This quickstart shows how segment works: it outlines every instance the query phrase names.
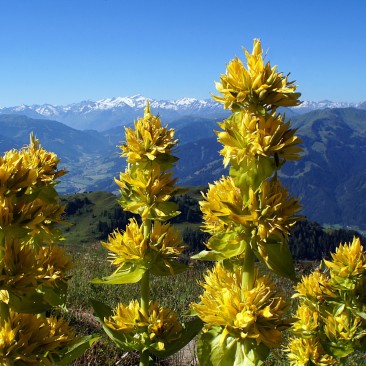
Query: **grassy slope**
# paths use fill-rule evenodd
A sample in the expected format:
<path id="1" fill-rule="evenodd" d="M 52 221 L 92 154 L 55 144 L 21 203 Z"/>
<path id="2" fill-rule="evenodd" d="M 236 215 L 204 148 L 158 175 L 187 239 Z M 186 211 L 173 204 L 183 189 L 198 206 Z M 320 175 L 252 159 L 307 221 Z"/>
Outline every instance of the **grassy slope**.
<path id="1" fill-rule="evenodd" d="M 65 243 L 74 247 L 89 245 L 89 244 L 98 241 L 98 224 L 100 220 L 108 221 L 108 219 L 103 213 L 104 211 L 113 212 L 115 208 L 118 208 L 117 197 L 112 193 L 100 191 L 94 191 L 96 192 L 82 193 L 71 195 L 66 195 L 62 197 L 62 201 L 65 206 L 67 203 L 72 202 L 77 198 L 81 200 L 87 198 L 91 203 L 85 205 L 79 209 L 73 214 L 65 216 L 65 220 L 73 226 L 63 226 L 62 229 L 64 233 Z"/>

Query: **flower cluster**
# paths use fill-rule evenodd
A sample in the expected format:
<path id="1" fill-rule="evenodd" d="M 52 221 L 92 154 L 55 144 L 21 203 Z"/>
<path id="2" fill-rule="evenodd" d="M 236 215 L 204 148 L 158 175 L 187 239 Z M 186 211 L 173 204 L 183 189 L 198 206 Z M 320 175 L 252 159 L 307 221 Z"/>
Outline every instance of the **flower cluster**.
<path id="1" fill-rule="evenodd" d="M 282 339 L 281 330 L 290 324 L 281 320 L 288 306 L 282 296 L 277 294 L 271 282 L 265 277 L 260 277 L 256 274 L 255 259 L 259 258 L 272 272 L 295 280 L 295 273 L 291 253 L 288 246 L 289 230 L 299 218 L 298 213 L 301 208 L 298 200 L 290 196 L 286 188 L 281 185 L 277 172 L 287 160 L 298 160 L 302 150 L 299 146 L 301 140 L 296 134 L 296 130 L 290 128 L 290 122 L 276 112 L 279 107 L 299 105 L 299 93 L 294 92 L 297 87 L 268 63 L 264 63 L 260 40 L 254 40 L 253 53 L 245 51 L 246 65 L 237 57 L 228 64 L 226 74 L 221 76 L 221 82 L 216 84 L 217 90 L 223 95 L 213 97 L 234 113 L 218 125 L 222 130 L 216 132 L 219 141 L 223 146 L 221 152 L 224 166 L 230 166 L 230 177 L 224 177 L 210 185 L 200 204 L 204 222 L 203 229 L 212 235 L 205 244 L 209 250 L 197 254 L 192 258 L 224 262 L 225 270 L 219 265 L 205 277 L 206 282 L 200 304 L 191 304 L 199 317 L 206 322 L 207 332 L 202 335 L 198 348 L 199 361 L 203 365 L 219 364 L 228 358 L 237 364 L 260 364 L 265 360 L 271 348 L 278 347 Z"/>
<path id="2" fill-rule="evenodd" d="M 173 311 L 158 306 L 156 302 L 149 301 L 150 293 L 149 288 L 151 275 L 163 276 L 176 274 L 185 270 L 187 265 L 178 260 L 185 247 L 177 230 L 166 221 L 179 214 L 178 205 L 172 201 L 173 196 L 185 192 L 177 186 L 171 170 L 178 159 L 171 154 L 177 142 L 174 138 L 174 130 L 163 127 L 159 117 L 152 114 L 148 103 L 143 117 L 134 122 L 134 129 L 126 128 L 126 142 L 119 147 L 128 164 L 126 168 L 115 181 L 120 188 L 120 195 L 119 203 L 125 211 L 129 211 L 141 217 L 138 219 L 134 218 L 130 220 L 125 230 L 115 230 L 103 245 L 109 252 L 109 259 L 116 270 L 110 275 L 101 279 L 96 279 L 92 282 L 116 285 L 141 282 L 141 301 L 132 300 L 128 305 L 119 304 L 113 311 L 105 305 L 98 302 L 93 302 L 95 312 L 109 337 L 120 347 L 128 351 L 140 351 L 140 365 L 148 366 L 150 353 L 163 358 L 172 355 L 185 345 L 198 333 L 203 325 L 199 319 L 189 322 L 189 327 L 179 322 L 177 316 Z"/>
<path id="3" fill-rule="evenodd" d="M 291 365 L 305 366 L 314 364 L 319 365 L 329 365 L 338 364 L 340 360 L 357 350 L 363 350 L 366 337 L 366 322 L 365 318 L 366 304 L 364 292 L 364 285 L 366 278 L 366 257 L 360 242 L 359 238 L 354 238 L 352 243 L 345 243 L 337 248 L 336 253 L 332 253 L 332 261 L 323 261 L 328 268 L 326 273 L 318 271 L 303 277 L 301 282 L 296 287 L 296 292 L 294 296 L 300 299 L 299 306 L 295 315 L 296 320 L 292 328 L 294 335 L 288 347 L 288 355 Z"/>
<path id="4" fill-rule="evenodd" d="M 130 128 L 125 128 L 126 132 L 126 140 L 124 144 L 120 146 L 121 150 L 123 151 L 122 156 L 127 158 L 127 162 L 131 164 L 137 163 L 142 164 L 154 161 L 159 164 L 171 163 L 177 160 L 174 156 L 171 155 L 173 148 L 177 142 L 174 138 L 174 130 L 166 127 L 162 127 L 159 117 L 150 113 L 150 105 L 148 104 L 145 110 L 144 117 L 134 122 L 134 129 Z"/>
<path id="5" fill-rule="evenodd" d="M 131 265 L 139 266 L 147 269 L 151 269 L 153 273 L 163 275 L 174 274 L 186 268 L 177 262 L 179 256 L 185 248 L 180 234 L 173 226 L 156 221 L 152 227 L 149 238 L 144 236 L 143 225 L 139 225 L 135 219 L 130 219 L 125 231 L 116 230 L 109 235 L 108 242 L 103 243 L 104 247 L 109 250 L 109 257 L 113 265 L 117 266 L 116 274 Z"/>
<path id="6" fill-rule="evenodd" d="M 59 161 L 56 155 L 43 149 L 32 134 L 30 144 L 20 150 L 11 150 L 0 157 L 0 326 L 0 363 L 6 365 L 53 365 L 65 359 L 71 361 L 79 356 L 88 346 L 90 337 L 80 339 L 64 320 L 45 316 L 44 313 L 53 307 L 64 305 L 69 277 L 66 273 L 72 266 L 70 259 L 61 248 L 54 243 L 60 239 L 60 232 L 54 225 L 63 221 L 61 217 L 64 211 L 55 187 L 58 178 L 66 172 L 57 168 Z"/>
<path id="7" fill-rule="evenodd" d="M 220 153 L 224 158 L 224 166 L 230 164 L 236 167 L 243 166 L 249 166 L 253 161 L 263 157 L 267 159 L 274 160 L 274 164 L 278 166 L 282 165 L 285 160 L 295 160 L 299 159 L 299 153 L 303 150 L 298 146 L 302 142 L 299 137 L 295 135 L 296 130 L 289 128 L 290 122 L 284 122 L 281 115 L 272 114 L 266 116 L 253 114 L 245 111 L 241 111 L 232 115 L 221 123 L 219 125 L 223 131 L 217 132 L 218 140 L 224 146 Z"/>
<path id="8" fill-rule="evenodd" d="M 219 263 L 215 267 L 204 276 L 205 281 L 201 285 L 205 291 L 200 297 L 200 303 L 196 304 L 192 304 L 192 308 L 205 323 L 206 330 L 216 326 L 222 327 L 222 337 L 231 336 L 239 342 L 249 339 L 254 339 L 258 345 L 263 343 L 270 348 L 276 348 L 281 344 L 282 338 L 281 330 L 288 324 L 285 315 L 288 309 L 288 304 L 281 293 L 276 291 L 274 283 L 268 277 L 256 275 L 254 288 L 250 289 L 243 288 L 242 279 L 242 268 L 239 268 L 233 272 L 225 269 Z"/>
<path id="9" fill-rule="evenodd" d="M 206 244 L 209 249 L 220 252 L 225 259 L 244 253 L 243 241 L 247 242 L 263 261 L 267 262 L 268 253 L 265 245 L 282 241 L 289 236 L 289 230 L 299 218 L 297 214 L 301 207 L 296 199 L 289 196 L 287 189 L 283 187 L 277 178 L 265 181 L 255 193 L 251 187 L 237 187 L 234 180 L 230 177 L 224 177 L 213 185 L 209 185 L 209 190 L 200 203 L 204 221 L 204 229 L 213 235 Z M 224 238 L 228 239 L 223 247 Z"/>
<path id="10" fill-rule="evenodd" d="M 146 347 L 155 350 L 162 351 L 165 349 L 165 345 L 173 342 L 179 339 L 183 329 L 175 312 L 169 309 L 161 307 L 155 302 L 149 302 L 148 314 L 143 313 L 138 301 L 133 300 L 127 305 L 119 304 L 113 311 L 113 315 L 105 319 L 106 326 L 113 330 L 117 331 L 123 334 L 126 340 L 126 344 L 137 350 L 141 350 Z"/>
<path id="11" fill-rule="evenodd" d="M 75 333 L 73 329 L 69 327 L 69 323 L 65 320 L 52 317 L 45 318 L 39 315 L 27 314 L 20 314 L 11 311 L 9 318 L 2 326 L 0 330 L 0 363 L 3 365 L 41 365 L 50 366 L 55 364 L 55 358 L 64 352 L 65 347 L 75 340 Z"/>
<path id="12" fill-rule="evenodd" d="M 57 246 L 46 246 L 38 249 L 30 245 L 23 245 L 21 241 L 17 240 L 6 240 L 4 246 L 0 249 L 4 252 L 0 264 L 0 289 L 8 292 L 17 296 L 21 296 L 27 293 L 35 292 L 40 286 L 57 287 L 62 282 L 66 283 L 69 278 L 66 273 L 72 266 L 70 259 L 65 253 L 64 249 Z"/>
<path id="13" fill-rule="evenodd" d="M 296 87 L 293 82 L 288 81 L 288 77 L 277 71 L 277 66 L 271 67 L 270 62 L 264 63 L 263 52 L 260 41 L 256 39 L 254 42 L 253 50 L 251 54 L 245 49 L 245 55 L 248 63 L 245 66 L 240 59 L 236 58 L 229 62 L 226 74 L 220 76 L 221 82 L 216 84 L 216 88 L 223 96 L 214 96 L 214 99 L 224 104 L 225 109 L 230 109 L 234 111 L 245 108 L 250 111 L 272 110 L 278 107 L 289 107 L 299 105 L 299 93 L 295 93 Z"/>
<path id="14" fill-rule="evenodd" d="M 29 240 L 35 240 L 40 243 L 44 241 L 48 242 L 58 240 L 60 233 L 54 228 L 54 224 L 62 221 L 61 215 L 63 214 L 64 210 L 60 202 L 54 187 L 57 182 L 55 180 L 66 173 L 64 170 L 57 170 L 57 165 L 59 161 L 56 155 L 48 152 L 40 146 L 38 140 L 31 136 L 30 145 L 20 150 L 12 150 L 4 154 L 0 159 L 0 226 L 2 230 L 0 236 L 0 240 L 5 237 L 16 237 Z"/>

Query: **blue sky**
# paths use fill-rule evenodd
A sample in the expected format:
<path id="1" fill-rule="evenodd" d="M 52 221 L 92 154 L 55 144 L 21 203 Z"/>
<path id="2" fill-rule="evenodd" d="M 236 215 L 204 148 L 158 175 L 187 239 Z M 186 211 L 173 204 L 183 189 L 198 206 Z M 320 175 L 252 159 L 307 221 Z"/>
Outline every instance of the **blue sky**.
<path id="1" fill-rule="evenodd" d="M 0 0 L 0 107 L 23 104 L 66 104 L 83 100 L 140 94 L 155 99 L 176 99 L 184 97 L 210 98 L 210 92 L 214 92 L 214 83 L 225 70 L 225 64 L 235 56 L 243 58 L 242 45 L 251 51 L 253 38 L 260 38 L 264 49 L 268 51 L 267 59 L 281 71 L 295 79 L 304 100 L 325 100 L 357 102 L 366 100 L 366 2 L 362 0 L 325 0 L 251 1 L 149 0 Z"/>

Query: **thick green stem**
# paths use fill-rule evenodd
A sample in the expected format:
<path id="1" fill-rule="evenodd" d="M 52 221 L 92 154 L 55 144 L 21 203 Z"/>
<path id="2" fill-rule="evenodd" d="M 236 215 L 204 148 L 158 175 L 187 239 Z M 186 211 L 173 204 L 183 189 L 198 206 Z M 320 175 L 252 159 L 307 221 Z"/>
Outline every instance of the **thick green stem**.
<path id="1" fill-rule="evenodd" d="M 150 291 L 149 282 L 150 274 L 148 269 L 144 274 L 141 280 L 141 311 L 144 316 L 149 317 L 149 303 Z M 145 350 L 140 353 L 140 366 L 149 366 L 149 350 Z M 151 220 L 147 220 L 143 223 L 144 229 L 144 237 L 149 238 L 151 231 Z"/>
<path id="2" fill-rule="evenodd" d="M 3 326 L 6 320 L 8 320 L 10 316 L 9 311 L 9 306 L 5 303 L 2 301 L 0 301 L 0 325 Z"/>
<path id="3" fill-rule="evenodd" d="M 141 310 L 144 316 L 148 316 L 149 295 L 150 290 L 149 285 L 149 271 L 146 271 L 141 280 Z"/>
<path id="4" fill-rule="evenodd" d="M 243 264 L 242 279 L 242 289 L 250 290 L 253 288 L 255 277 L 255 255 L 252 249 L 251 248 L 249 243 L 246 243 L 245 251 L 245 255 Z"/>
<path id="5" fill-rule="evenodd" d="M 9 319 L 9 305 L 4 302 L 0 300 L 0 325 L 2 326 L 7 319 Z M 2 248 L 0 248 L 0 261 L 2 261 L 4 256 L 4 249 Z M 1 244 L 3 244 L 4 240 Z"/>

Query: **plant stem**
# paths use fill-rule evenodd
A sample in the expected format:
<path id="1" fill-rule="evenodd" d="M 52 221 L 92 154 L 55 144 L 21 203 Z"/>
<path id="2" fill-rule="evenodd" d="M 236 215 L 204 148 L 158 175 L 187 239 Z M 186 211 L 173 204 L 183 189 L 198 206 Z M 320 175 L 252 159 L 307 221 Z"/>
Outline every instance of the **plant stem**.
<path id="1" fill-rule="evenodd" d="M 0 301 L 0 325 L 3 326 L 6 320 L 8 320 L 10 316 L 9 311 L 9 306 L 5 303 L 2 301 Z"/>
<path id="2" fill-rule="evenodd" d="M 255 255 L 252 249 L 251 248 L 249 243 L 246 243 L 245 251 L 245 255 L 243 264 L 242 279 L 242 289 L 250 290 L 253 288 L 255 276 Z"/>
<path id="3" fill-rule="evenodd" d="M 149 282 L 150 274 L 148 269 L 144 274 L 141 280 L 141 311 L 144 316 L 147 317 L 149 316 L 149 301 L 150 293 Z M 149 351 L 146 349 L 140 353 L 140 366 L 149 366 Z M 144 233 L 144 238 L 148 239 L 150 235 L 151 231 L 151 220 L 147 220 L 143 223 Z"/>

